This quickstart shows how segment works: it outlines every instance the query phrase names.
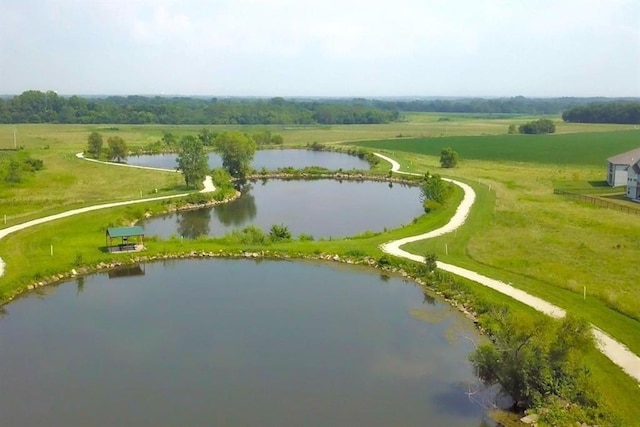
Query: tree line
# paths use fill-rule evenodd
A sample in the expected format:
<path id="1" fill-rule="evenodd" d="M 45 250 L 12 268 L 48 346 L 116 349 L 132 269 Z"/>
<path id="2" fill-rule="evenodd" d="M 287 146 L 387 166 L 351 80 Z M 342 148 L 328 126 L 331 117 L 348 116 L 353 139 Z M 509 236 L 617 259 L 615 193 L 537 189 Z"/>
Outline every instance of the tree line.
<path id="1" fill-rule="evenodd" d="M 52 91 L 45 92 L 30 90 L 14 97 L 0 100 L 0 123 L 52 123 L 75 124 L 228 124 L 249 125 L 260 124 L 303 125 L 320 124 L 324 125 L 341 124 L 374 124 L 387 123 L 399 119 L 399 111 L 391 109 L 383 109 L 355 100 L 348 102 L 314 101 L 297 101 L 274 98 L 268 100 L 258 99 L 230 99 L 174 97 L 117 96 L 86 98 L 77 96 L 63 97 Z"/>
<path id="2" fill-rule="evenodd" d="M 607 105 L 618 100 L 611 98 L 581 98 L 571 97 L 549 98 L 529 98 L 521 96 L 514 97 L 490 98 L 421 99 L 409 100 L 370 100 L 368 104 L 384 110 L 395 109 L 399 111 L 422 112 L 462 113 L 481 114 L 525 114 L 530 115 L 559 114 L 566 110 L 596 102 L 600 102 Z"/>
<path id="3" fill-rule="evenodd" d="M 584 123 L 605 123 L 628 124 L 640 124 L 640 102 L 613 102 L 611 103 L 596 103 L 569 109 L 562 114 L 562 117 L 565 122 Z"/>
<path id="4" fill-rule="evenodd" d="M 623 123 L 638 123 L 640 116 L 637 99 L 577 98 L 527 98 L 522 96 L 499 98 L 393 99 L 338 98 L 334 99 L 286 99 L 279 97 L 268 99 L 231 98 L 225 99 L 194 97 L 130 96 L 85 97 L 75 96 L 60 96 L 55 92 L 30 90 L 16 96 L 0 99 L 0 123 L 141 124 L 229 124 L 247 125 L 268 124 L 294 125 L 373 124 L 387 123 L 401 119 L 400 111 L 413 112 L 465 113 L 486 115 L 503 114 L 559 114 L 566 111 L 566 121 L 581 121 Z M 588 114 L 589 119 L 577 119 Z"/>

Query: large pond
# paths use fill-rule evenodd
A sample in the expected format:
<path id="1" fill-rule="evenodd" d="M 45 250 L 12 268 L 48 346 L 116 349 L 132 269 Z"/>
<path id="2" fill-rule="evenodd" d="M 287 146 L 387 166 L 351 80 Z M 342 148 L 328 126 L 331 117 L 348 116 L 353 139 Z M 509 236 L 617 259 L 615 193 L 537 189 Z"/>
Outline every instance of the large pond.
<path id="1" fill-rule="evenodd" d="M 136 276 L 124 277 L 117 273 L 101 274 L 79 279 L 12 302 L 0 322 L 0 390 L 0 425 L 5 426 L 354 426 L 483 426 L 483 409 L 466 393 L 477 385 L 466 357 L 478 336 L 470 322 L 451 308 L 423 294 L 418 287 L 395 278 L 386 278 L 370 271 L 323 264 L 218 259 L 174 261 L 143 266 Z"/>
<path id="2" fill-rule="evenodd" d="M 143 220 L 139 224 L 144 226 L 146 235 L 167 238 L 174 235 L 194 238 L 202 235 L 217 236 L 254 224 L 267 232 L 273 224 L 285 224 L 295 236 L 301 233 L 312 234 L 315 238 L 326 237 L 344 237 L 367 231 L 383 231 L 385 227 L 393 228 L 410 223 L 412 219 L 422 214 L 423 209 L 419 199 L 420 193 L 419 188 L 381 182 L 366 182 L 325 180 L 299 181 L 270 180 L 264 184 L 259 180 L 236 201 L 215 207 L 162 215 Z"/>
<path id="3" fill-rule="evenodd" d="M 287 167 L 293 167 L 297 169 L 314 166 L 322 167 L 332 170 L 349 170 L 353 169 L 366 170 L 370 168 L 368 162 L 357 157 L 343 153 L 297 149 L 276 149 L 272 150 L 260 150 L 256 152 L 252 165 L 253 169 L 260 170 L 264 168 L 271 170 Z M 177 154 L 161 154 L 133 156 L 127 158 L 128 164 L 169 169 L 175 169 L 177 165 L 176 160 Z M 223 166 L 221 159 L 216 153 L 208 153 L 208 163 L 211 169 Z"/>

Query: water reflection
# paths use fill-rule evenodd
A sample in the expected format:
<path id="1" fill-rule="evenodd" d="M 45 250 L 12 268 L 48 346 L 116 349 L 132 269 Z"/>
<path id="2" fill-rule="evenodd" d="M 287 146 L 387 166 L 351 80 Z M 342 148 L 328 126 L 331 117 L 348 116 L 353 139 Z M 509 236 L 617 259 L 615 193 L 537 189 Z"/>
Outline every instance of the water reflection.
<path id="1" fill-rule="evenodd" d="M 218 206 L 213 210 L 220 223 L 227 227 L 232 226 L 241 226 L 253 220 L 257 214 L 257 207 L 255 197 L 249 193 L 243 193 L 241 197 L 236 202 L 225 204 Z"/>
<path id="2" fill-rule="evenodd" d="M 177 215 L 176 214 L 177 231 L 179 235 L 190 239 L 194 239 L 203 235 L 208 235 L 210 231 L 211 209 L 199 209 L 183 212 Z"/>
<path id="3" fill-rule="evenodd" d="M 144 227 L 146 235 L 167 238 L 174 236 L 193 238 L 204 235 L 217 237 L 253 225 L 266 231 L 274 224 L 285 224 L 294 236 L 304 233 L 320 238 L 348 236 L 368 231 L 381 231 L 386 227 L 395 227 L 409 222 L 424 211 L 419 201 L 419 189 L 396 185 L 390 188 L 384 182 L 358 182 L 346 181 L 342 183 L 332 180 L 294 181 L 271 180 L 265 185 L 259 182 L 245 184 L 241 188 L 241 197 L 233 202 L 195 211 L 162 215 L 142 220 L 137 224 Z"/>

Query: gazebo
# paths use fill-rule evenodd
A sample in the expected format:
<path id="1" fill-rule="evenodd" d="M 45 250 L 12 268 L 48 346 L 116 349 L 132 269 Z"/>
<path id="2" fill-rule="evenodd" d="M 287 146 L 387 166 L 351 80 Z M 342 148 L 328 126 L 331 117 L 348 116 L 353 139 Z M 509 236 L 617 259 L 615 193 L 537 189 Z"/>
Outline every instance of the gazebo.
<path id="1" fill-rule="evenodd" d="M 130 227 L 111 227 L 106 229 L 106 247 L 110 252 L 119 251 L 134 251 L 141 250 L 145 247 L 143 245 L 144 231 L 143 226 L 134 226 Z M 113 243 L 113 239 L 121 239 L 115 246 Z M 135 237 L 135 241 L 129 240 Z"/>

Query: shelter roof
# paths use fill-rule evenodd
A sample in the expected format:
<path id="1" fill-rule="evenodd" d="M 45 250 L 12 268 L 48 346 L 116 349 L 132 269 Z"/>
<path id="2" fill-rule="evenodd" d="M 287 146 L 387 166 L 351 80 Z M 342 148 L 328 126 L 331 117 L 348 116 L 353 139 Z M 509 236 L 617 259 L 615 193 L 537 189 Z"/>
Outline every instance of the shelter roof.
<path id="1" fill-rule="evenodd" d="M 137 236 L 144 235 L 144 230 L 142 226 L 134 226 L 130 227 L 113 227 L 107 228 L 106 233 L 110 238 L 122 237 Z"/>

